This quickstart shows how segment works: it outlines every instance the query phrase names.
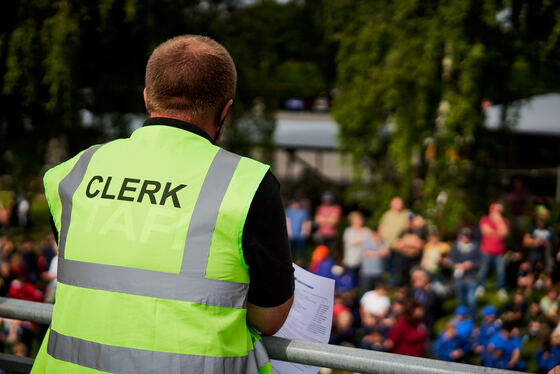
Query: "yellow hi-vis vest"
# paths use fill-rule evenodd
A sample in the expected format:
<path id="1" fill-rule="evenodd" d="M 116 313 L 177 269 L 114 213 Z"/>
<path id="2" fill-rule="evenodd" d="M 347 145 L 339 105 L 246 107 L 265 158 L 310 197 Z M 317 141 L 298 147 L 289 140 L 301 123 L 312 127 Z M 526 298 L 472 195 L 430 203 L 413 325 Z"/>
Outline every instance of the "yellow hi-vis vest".
<path id="1" fill-rule="evenodd" d="M 261 373 L 272 372 L 268 356 L 260 338 L 246 323 L 246 307 L 249 282 L 248 268 L 244 261 L 241 242 L 244 224 L 251 202 L 268 166 L 223 150 L 202 137 L 177 127 L 154 125 L 137 129 L 131 137 L 92 147 L 47 172 L 44 179 L 46 197 L 59 235 L 58 282 L 52 321 L 35 361 L 32 373 Z"/>

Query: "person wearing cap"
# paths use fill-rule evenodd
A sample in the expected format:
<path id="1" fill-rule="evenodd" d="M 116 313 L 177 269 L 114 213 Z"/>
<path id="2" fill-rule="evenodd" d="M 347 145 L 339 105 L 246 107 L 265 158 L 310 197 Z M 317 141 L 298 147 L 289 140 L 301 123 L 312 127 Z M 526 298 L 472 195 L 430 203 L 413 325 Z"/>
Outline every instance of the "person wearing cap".
<path id="1" fill-rule="evenodd" d="M 461 341 L 460 347 L 464 354 L 470 353 L 471 349 L 471 337 L 473 333 L 474 329 L 474 321 L 469 314 L 469 309 L 464 305 L 460 305 L 456 307 L 454 312 L 454 316 L 450 322 L 455 326 L 457 336 Z"/>
<path id="2" fill-rule="evenodd" d="M 278 183 L 266 165 L 224 150 L 217 145 L 235 93 L 236 69 L 230 54 L 219 44 L 208 37 L 184 35 L 166 41 L 154 50 L 147 64 L 144 100 L 150 118 L 128 138 L 94 146 L 47 172 L 44 179 L 46 197 L 53 218 L 59 245 L 58 281 L 51 325 L 39 350 L 31 373 L 272 373 L 271 364 L 257 329 L 266 335 L 273 335 L 285 321 L 293 300 L 294 280 L 284 212 Z"/>
<path id="3" fill-rule="evenodd" d="M 540 204 L 536 209 L 536 214 L 537 218 L 535 224 L 531 226 L 523 238 L 523 247 L 528 249 L 528 257 L 532 272 L 550 274 L 552 271 L 554 263 L 553 254 L 552 256 L 554 242 L 556 237 L 556 233 L 554 229 L 548 225 L 550 213 L 546 207 Z"/>
<path id="4" fill-rule="evenodd" d="M 505 239 L 509 234 L 509 221 L 503 217 L 503 206 L 499 203 L 491 203 L 489 209 L 489 214 L 481 218 L 479 222 L 479 226 L 481 233 L 481 243 L 482 261 L 478 276 L 478 286 L 476 292 L 477 296 L 481 296 L 484 294 L 489 268 L 493 265 L 496 273 L 498 284 L 498 295 L 501 300 L 507 299 L 505 267 L 504 259 L 505 249 Z"/>
<path id="5" fill-rule="evenodd" d="M 491 305 L 487 305 L 481 310 L 482 321 L 479 326 L 474 343 L 472 349 L 474 353 L 479 355 L 484 352 L 489 342 L 491 337 L 499 330 L 500 326 L 496 319 L 497 315 L 497 310 L 495 306 Z"/>
<path id="6" fill-rule="evenodd" d="M 477 302 L 475 294 L 477 283 L 477 275 L 481 260 L 481 256 L 478 244 L 472 240 L 472 230 L 467 227 L 463 227 L 459 232 L 457 239 L 453 245 L 449 256 L 453 271 L 453 275 L 457 299 L 459 304 L 467 306 L 471 316 L 476 316 L 476 308 Z"/>

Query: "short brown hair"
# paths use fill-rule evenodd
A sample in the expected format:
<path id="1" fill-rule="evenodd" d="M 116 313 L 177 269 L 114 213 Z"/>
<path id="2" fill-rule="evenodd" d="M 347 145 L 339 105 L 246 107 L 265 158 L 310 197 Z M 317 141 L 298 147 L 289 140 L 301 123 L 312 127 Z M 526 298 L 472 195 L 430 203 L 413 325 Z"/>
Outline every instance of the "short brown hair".
<path id="1" fill-rule="evenodd" d="M 197 120 L 205 120 L 217 115 L 223 106 L 234 97 L 237 77 L 234 63 L 230 55 L 225 48 L 215 41 L 207 37 L 192 35 L 181 35 L 173 38 L 159 45 L 153 52 L 147 63 L 145 81 L 148 113 L 157 112 L 173 114 L 187 114 Z"/>

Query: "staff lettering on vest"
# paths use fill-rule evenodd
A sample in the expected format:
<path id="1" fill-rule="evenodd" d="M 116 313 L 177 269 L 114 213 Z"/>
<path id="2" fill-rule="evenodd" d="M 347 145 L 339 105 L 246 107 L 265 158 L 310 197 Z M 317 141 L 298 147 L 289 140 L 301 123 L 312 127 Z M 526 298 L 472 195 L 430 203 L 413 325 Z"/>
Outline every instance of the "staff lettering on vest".
<path id="1" fill-rule="evenodd" d="M 157 201 L 156 194 L 161 190 L 162 182 L 151 180 L 144 180 L 139 190 L 136 198 L 128 193 L 134 193 L 138 190 L 136 185 L 139 185 L 141 181 L 140 179 L 125 177 L 122 181 L 118 194 L 116 195 L 109 192 L 110 187 L 113 177 L 109 176 L 104 179 L 102 176 L 96 175 L 91 178 L 87 185 L 86 194 L 87 198 L 96 198 L 101 191 L 100 198 L 107 199 L 114 199 L 133 202 L 134 201 L 141 203 L 146 195 L 152 204 L 157 205 Z M 188 186 L 184 184 L 180 184 L 172 188 L 172 182 L 166 182 L 159 201 L 159 205 L 165 205 L 168 198 L 171 197 L 174 207 L 179 208 L 181 207 L 177 193 L 182 189 Z M 102 190 L 99 186 L 103 184 Z"/>

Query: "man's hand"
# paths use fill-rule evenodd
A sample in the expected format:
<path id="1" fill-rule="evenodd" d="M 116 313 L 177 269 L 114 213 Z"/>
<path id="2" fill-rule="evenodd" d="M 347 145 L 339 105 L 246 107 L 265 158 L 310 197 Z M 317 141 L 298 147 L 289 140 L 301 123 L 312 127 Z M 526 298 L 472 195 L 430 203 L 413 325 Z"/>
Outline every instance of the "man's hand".
<path id="1" fill-rule="evenodd" d="M 293 296 L 281 305 L 274 307 L 260 307 L 248 302 L 247 307 L 247 322 L 263 333 L 263 335 L 274 335 L 283 325 L 288 315 L 292 305 L 294 296 Z"/>

